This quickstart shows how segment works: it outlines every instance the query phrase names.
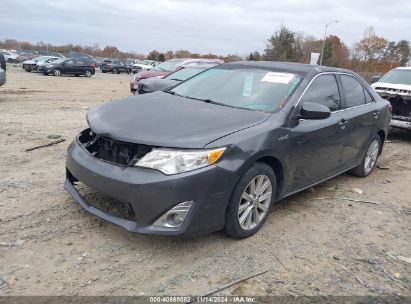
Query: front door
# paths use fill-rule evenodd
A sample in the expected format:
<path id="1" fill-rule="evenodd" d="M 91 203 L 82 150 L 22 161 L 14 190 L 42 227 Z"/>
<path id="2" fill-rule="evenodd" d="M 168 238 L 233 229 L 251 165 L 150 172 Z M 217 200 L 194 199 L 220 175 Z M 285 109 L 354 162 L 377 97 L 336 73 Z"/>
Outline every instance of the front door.
<path id="1" fill-rule="evenodd" d="M 312 120 L 300 119 L 297 125 L 290 129 L 290 141 L 292 146 L 290 158 L 289 183 L 286 187 L 288 193 L 293 192 L 329 177 L 339 172 L 342 166 L 341 160 L 342 156 L 343 145 L 346 135 L 346 129 L 352 122 L 346 119 L 346 114 L 341 109 L 341 99 L 335 74 L 325 74 L 317 77 L 310 85 L 300 100 L 300 104 L 307 102 L 319 103 L 328 107 L 332 112 L 329 118 L 317 120 Z"/>

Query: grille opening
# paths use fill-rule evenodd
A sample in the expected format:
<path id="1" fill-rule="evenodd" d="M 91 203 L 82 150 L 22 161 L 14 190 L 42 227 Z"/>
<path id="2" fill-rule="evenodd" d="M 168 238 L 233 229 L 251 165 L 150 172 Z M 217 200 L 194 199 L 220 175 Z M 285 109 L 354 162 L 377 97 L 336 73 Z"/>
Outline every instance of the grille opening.
<path id="1" fill-rule="evenodd" d="M 153 147 L 145 145 L 123 142 L 95 134 L 91 129 L 85 129 L 78 137 L 79 143 L 93 156 L 105 161 L 121 165 L 132 166 L 153 149 Z"/>
<path id="2" fill-rule="evenodd" d="M 80 181 L 76 183 L 75 187 L 82 197 L 86 200 L 88 204 L 104 212 L 120 218 L 125 219 L 132 221 L 136 221 L 135 217 L 135 213 L 130 203 L 117 200 L 107 196 L 102 193 L 95 190 L 89 187 Z"/>

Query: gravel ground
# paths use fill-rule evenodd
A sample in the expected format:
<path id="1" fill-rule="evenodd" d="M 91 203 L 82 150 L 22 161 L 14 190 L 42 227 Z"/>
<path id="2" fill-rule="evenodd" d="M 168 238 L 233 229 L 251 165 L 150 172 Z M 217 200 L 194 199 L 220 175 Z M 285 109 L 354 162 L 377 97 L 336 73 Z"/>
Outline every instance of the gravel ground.
<path id="1" fill-rule="evenodd" d="M 285 199 L 275 206 L 266 223 L 257 235 L 240 241 L 230 239 L 219 233 L 191 238 L 177 238 L 131 234 L 84 211 L 63 189 L 66 147 L 77 133 L 86 127 L 85 116 L 88 108 L 96 104 L 129 96 L 128 85 L 130 76 L 97 73 L 92 78 L 76 77 L 56 77 L 24 72 L 19 66 L 9 66 L 7 84 L 0 91 L 0 295 L 199 295 L 233 280 L 264 270 L 269 270 L 264 274 L 224 290 L 222 295 L 411 295 L 411 244 L 410 240 L 411 192 L 411 133 L 396 130 L 392 133 L 375 170 L 368 178 L 362 179 L 344 174 L 312 189 Z M 24 149 L 50 142 L 50 134 L 62 136 L 66 141 L 56 145 L 28 152 Z M 336 199 L 342 196 L 379 203 L 371 204 Z"/>

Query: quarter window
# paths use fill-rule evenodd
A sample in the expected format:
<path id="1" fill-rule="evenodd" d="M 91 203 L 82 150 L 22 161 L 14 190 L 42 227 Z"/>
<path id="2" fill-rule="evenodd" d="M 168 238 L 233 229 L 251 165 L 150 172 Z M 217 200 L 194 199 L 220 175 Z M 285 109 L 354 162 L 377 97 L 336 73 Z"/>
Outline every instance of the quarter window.
<path id="1" fill-rule="evenodd" d="M 370 93 L 364 88 L 364 91 L 366 103 L 370 103 L 374 101 L 374 100 Z"/>
<path id="2" fill-rule="evenodd" d="M 347 108 L 353 107 L 365 104 L 365 100 L 364 91 L 362 84 L 355 78 L 352 76 L 345 75 L 341 75 L 341 79 L 346 99 L 346 102 Z"/>
<path id="3" fill-rule="evenodd" d="M 302 99 L 302 102 L 308 102 L 317 103 L 328 107 L 332 111 L 338 111 L 341 107 L 341 101 L 338 87 L 335 76 L 332 74 L 328 74 L 326 75 L 322 75 L 316 78 L 311 84 L 305 93 Z"/>

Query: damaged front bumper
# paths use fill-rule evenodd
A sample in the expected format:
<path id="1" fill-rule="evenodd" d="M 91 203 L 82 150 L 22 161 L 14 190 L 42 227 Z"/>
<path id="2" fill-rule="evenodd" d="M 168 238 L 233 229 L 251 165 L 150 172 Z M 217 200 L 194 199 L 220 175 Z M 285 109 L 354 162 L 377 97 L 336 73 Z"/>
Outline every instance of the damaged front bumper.
<path id="1" fill-rule="evenodd" d="M 236 175 L 216 166 L 212 166 L 189 172 L 172 175 L 167 175 L 155 170 L 116 164 L 101 160 L 89 153 L 77 139 L 69 146 L 67 155 L 65 188 L 72 197 L 87 211 L 103 219 L 120 226 L 129 231 L 134 232 L 152 234 L 179 235 L 195 235 L 220 230 L 224 227 L 226 207 L 233 188 L 237 180 Z M 114 199 L 126 203 L 131 210 L 133 215 L 131 219 L 114 215 L 108 210 L 101 210 L 92 205 L 80 193 L 76 186 L 76 181 L 80 181 L 87 186 Z M 180 203 L 192 200 L 193 204 L 189 213 L 180 227 L 158 227 L 153 224 L 165 213 Z"/>
<path id="2" fill-rule="evenodd" d="M 387 88 L 383 88 L 377 87 L 375 89 L 380 96 L 385 99 L 389 101 L 392 107 L 392 116 L 390 124 L 391 127 L 400 128 L 411 130 L 411 95 L 403 90 L 395 89 L 397 90 Z"/>

